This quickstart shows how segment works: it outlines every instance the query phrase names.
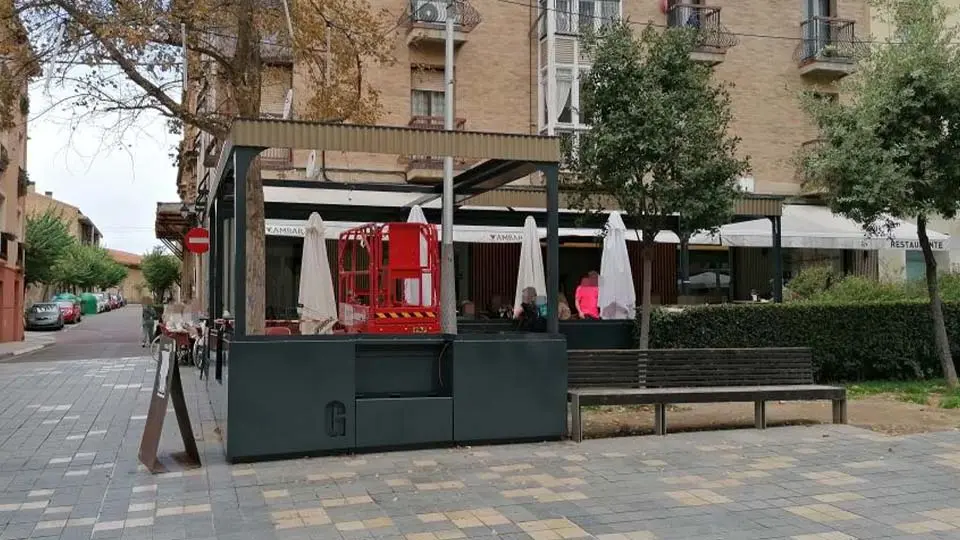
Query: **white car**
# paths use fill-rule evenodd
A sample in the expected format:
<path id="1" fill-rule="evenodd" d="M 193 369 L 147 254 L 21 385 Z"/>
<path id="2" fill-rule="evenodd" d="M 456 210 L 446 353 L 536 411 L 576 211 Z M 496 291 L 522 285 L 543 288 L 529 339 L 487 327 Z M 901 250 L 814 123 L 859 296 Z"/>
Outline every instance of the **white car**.
<path id="1" fill-rule="evenodd" d="M 106 294 L 102 293 L 93 293 L 97 300 L 97 312 L 100 313 L 105 312 L 110 310 L 109 303 Z"/>

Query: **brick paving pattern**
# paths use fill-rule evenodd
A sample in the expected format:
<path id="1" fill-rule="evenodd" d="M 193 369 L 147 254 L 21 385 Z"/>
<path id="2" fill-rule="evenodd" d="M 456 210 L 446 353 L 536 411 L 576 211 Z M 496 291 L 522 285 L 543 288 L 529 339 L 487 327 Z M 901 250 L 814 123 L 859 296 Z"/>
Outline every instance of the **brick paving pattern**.
<path id="1" fill-rule="evenodd" d="M 184 370 L 188 402 L 205 466 L 151 476 L 136 460 L 153 374 L 153 362 L 137 355 L 119 358 L 0 364 L 0 540 L 28 538 L 221 539 L 327 539 L 382 538 L 413 540 L 492 538 L 548 540 L 573 538 L 626 539 L 773 539 L 826 540 L 889 538 L 960 538 L 960 432 L 891 438 L 848 426 L 822 426 L 693 433 L 587 441 L 443 449 L 227 465 L 203 390 L 194 370 Z M 165 454 L 181 450 L 173 414 L 168 416 L 160 451 Z"/>

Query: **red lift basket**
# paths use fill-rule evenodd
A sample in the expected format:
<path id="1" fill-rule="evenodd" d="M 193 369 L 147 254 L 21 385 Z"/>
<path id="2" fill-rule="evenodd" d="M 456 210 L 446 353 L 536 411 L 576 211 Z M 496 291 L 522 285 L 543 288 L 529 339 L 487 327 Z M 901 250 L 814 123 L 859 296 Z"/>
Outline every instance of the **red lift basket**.
<path id="1" fill-rule="evenodd" d="M 439 289 L 439 261 L 437 232 L 435 226 L 418 223 L 386 223 L 382 224 L 367 224 L 341 233 L 338 247 L 339 311 L 340 321 L 349 333 L 412 334 L 440 334 L 440 322 L 438 305 Z M 413 299 L 430 299 L 426 306 L 408 304 L 405 291 L 412 288 L 419 292 Z"/>

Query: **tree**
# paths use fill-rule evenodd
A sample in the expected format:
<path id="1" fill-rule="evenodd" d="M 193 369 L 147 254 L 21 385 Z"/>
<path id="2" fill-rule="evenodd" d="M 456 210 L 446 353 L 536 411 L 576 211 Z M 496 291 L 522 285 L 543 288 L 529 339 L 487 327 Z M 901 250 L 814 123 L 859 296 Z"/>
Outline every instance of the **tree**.
<path id="1" fill-rule="evenodd" d="M 711 84 L 711 70 L 689 59 L 696 43 L 694 31 L 685 29 L 660 30 L 648 25 L 635 37 L 628 22 L 617 22 L 587 40 L 594 62 L 581 87 L 581 103 L 592 129 L 580 135 L 576 149 L 567 158 L 575 175 L 568 183 L 575 192 L 574 205 L 588 212 L 602 212 L 612 200 L 619 205 L 627 225 L 642 231 L 642 296 L 640 348 L 648 348 L 651 304 L 652 249 L 657 232 L 670 227 L 675 214 L 695 229 L 713 229 L 729 220 L 738 191 L 736 179 L 749 169 L 747 160 L 735 157 L 739 139 L 726 134 L 731 117 L 728 91 L 723 85 Z"/>
<path id="2" fill-rule="evenodd" d="M 25 245 L 24 280 L 26 285 L 41 283 L 47 285 L 55 282 L 55 268 L 59 260 L 64 257 L 76 242 L 70 234 L 67 226 L 58 213 L 49 209 L 43 213 L 28 215 L 25 221 Z"/>
<path id="3" fill-rule="evenodd" d="M 53 281 L 65 288 L 75 288 L 83 290 L 106 289 L 118 286 L 127 275 L 127 269 L 112 259 L 106 250 L 98 246 L 73 243 L 53 267 Z"/>
<path id="4" fill-rule="evenodd" d="M 136 0 L 118 3 L 72 0 L 13 0 L 0 6 L 0 19 L 21 19 L 35 56 L 0 81 L 0 111 L 16 106 L 11 89 L 22 83 L 37 60 L 45 64 L 47 78 L 75 90 L 70 105 L 84 117 L 106 114 L 121 121 L 112 130 L 119 144 L 126 129 L 148 111 L 164 116 L 176 132 L 187 124 L 225 141 L 233 117 L 259 117 L 264 66 L 280 57 L 297 64 L 298 89 L 307 89 L 307 95 L 296 96 L 296 115 L 302 119 L 374 123 L 380 112 L 378 91 L 363 78 L 366 66 L 392 61 L 393 40 L 385 39 L 397 25 L 382 12 L 373 12 L 365 0 L 328 0 L 282 1 L 235 0 L 227 3 L 210 0 L 155 2 Z M 258 159 L 248 172 L 246 198 L 247 331 L 254 334 L 263 332 L 265 312 L 265 236 L 263 190 Z M 201 111 L 184 99 L 183 72 L 191 85 L 198 89 L 202 81 L 209 82 L 216 94 Z M 183 43 L 190 68 L 183 70 Z M 187 159 L 182 145 L 177 159 Z M 284 13 L 289 5 L 290 26 Z"/>
<path id="5" fill-rule="evenodd" d="M 180 281 L 180 261 L 176 256 L 166 253 L 160 246 L 155 248 L 143 256 L 141 262 L 141 269 L 147 286 L 157 301 L 161 301 L 164 296 Z"/>
<path id="6" fill-rule="evenodd" d="M 858 65 L 858 74 L 843 82 L 845 102 L 832 103 L 807 93 L 802 102 L 816 123 L 823 143 L 800 158 L 807 181 L 825 190 L 831 209 L 860 223 L 868 232 L 881 235 L 889 231 L 896 219 L 915 219 L 926 268 L 926 283 L 930 301 L 935 343 L 945 376 L 951 388 L 958 385 L 942 311 L 936 264 L 926 228 L 930 217 L 956 218 L 960 200 L 960 51 L 955 44 L 958 31 L 945 23 L 948 13 L 936 0 L 879 0 L 878 7 L 897 30 L 891 41 L 866 52 Z"/>

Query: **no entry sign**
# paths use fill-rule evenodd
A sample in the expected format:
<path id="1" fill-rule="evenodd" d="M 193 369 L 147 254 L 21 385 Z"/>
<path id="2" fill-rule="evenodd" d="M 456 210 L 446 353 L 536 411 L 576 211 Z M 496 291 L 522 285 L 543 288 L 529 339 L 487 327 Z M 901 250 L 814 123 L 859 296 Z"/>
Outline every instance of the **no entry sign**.
<path id="1" fill-rule="evenodd" d="M 199 227 L 194 227 L 187 232 L 184 238 L 185 249 L 191 253 L 200 254 L 207 252 L 210 246 L 209 233 L 207 229 Z"/>

